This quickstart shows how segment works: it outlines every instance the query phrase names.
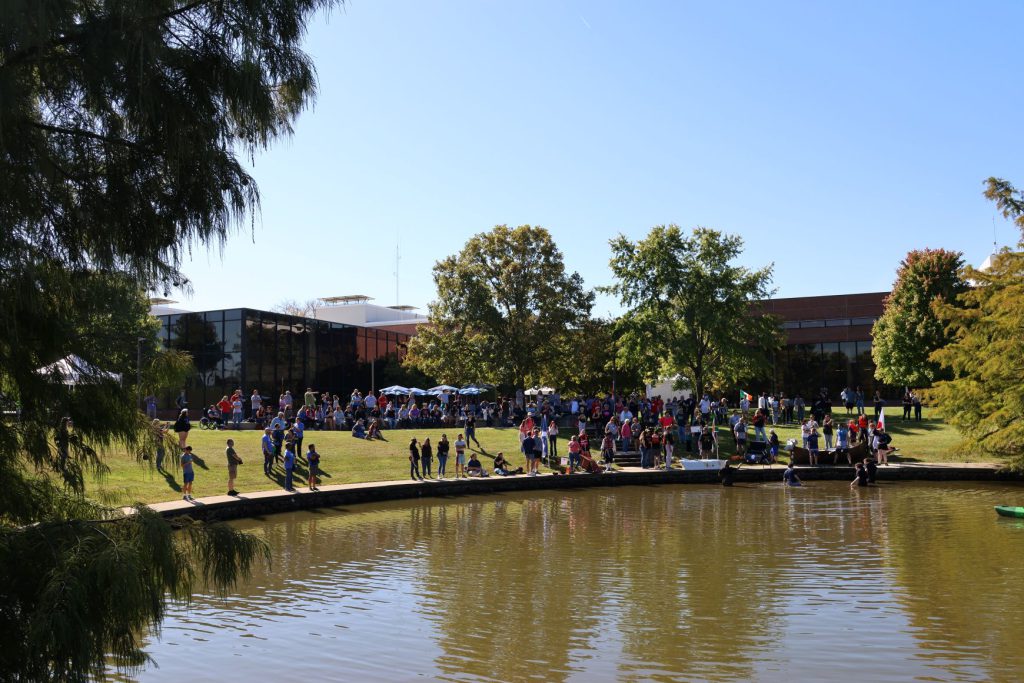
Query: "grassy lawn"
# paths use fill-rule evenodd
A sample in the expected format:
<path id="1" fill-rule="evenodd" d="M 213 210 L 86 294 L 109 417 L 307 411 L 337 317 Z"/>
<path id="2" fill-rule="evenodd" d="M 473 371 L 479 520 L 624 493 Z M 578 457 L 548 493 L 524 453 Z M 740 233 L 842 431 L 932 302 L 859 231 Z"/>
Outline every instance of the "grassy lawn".
<path id="1" fill-rule="evenodd" d="M 313 442 L 321 456 L 321 485 L 409 479 L 408 443 L 415 436 L 420 442 L 429 437 L 435 448 L 433 466 L 436 475 L 436 443 L 444 432 L 453 443 L 458 434 L 457 429 L 389 430 L 384 435 L 387 441 L 354 439 L 348 432 L 306 431 L 302 452 Z M 238 469 L 236 488 L 239 492 L 262 490 L 283 486 L 283 469 L 278 464 L 271 479 L 264 475 L 260 431 L 211 431 L 193 428 L 187 441 L 196 456 L 195 479 L 193 492 L 196 497 L 224 494 L 227 490 L 226 439 L 233 438 L 237 452 L 244 462 Z M 110 504 L 151 503 L 181 498 L 182 476 L 176 453 L 169 452 L 164 464 L 165 473 L 158 472 L 151 460 L 140 462 L 128 455 L 116 455 L 105 459 L 111 472 L 86 484 L 89 494 Z M 471 449 L 480 454 L 481 463 L 489 469 L 494 455 L 500 450 L 517 466 L 526 464 L 519 450 L 518 430 L 477 428 L 477 436 L 482 448 L 470 443 Z M 304 465 L 296 469 L 295 486 L 306 486 L 306 469 Z M 449 477 L 454 476 L 454 447 L 452 447 L 447 468 Z"/>
<path id="2" fill-rule="evenodd" d="M 304 446 L 314 442 L 321 453 L 322 485 L 408 479 L 407 446 L 413 435 L 421 442 L 428 437 L 435 446 L 443 431 L 454 442 L 457 430 L 428 429 L 423 430 L 398 430 L 385 432 L 386 441 L 370 441 L 355 439 L 346 432 L 321 432 L 307 431 Z M 194 494 L 198 497 L 221 494 L 227 491 L 225 445 L 226 438 L 234 438 L 237 451 L 245 463 L 240 466 L 235 488 L 241 492 L 269 489 L 283 485 L 283 471 L 278 465 L 272 478 L 263 475 L 259 431 L 207 431 L 196 428 L 191 431 L 188 443 L 192 445 L 197 458 Z M 181 474 L 176 453 L 169 453 L 165 463 L 166 473 L 157 472 L 151 461 L 140 462 L 126 455 L 107 458 L 111 472 L 100 479 L 88 481 L 88 491 L 92 496 L 111 504 L 150 503 L 180 498 Z M 955 430 L 926 410 L 923 422 L 901 422 L 896 411 L 887 413 L 888 426 L 902 457 L 892 461 L 939 462 L 957 462 L 963 459 L 948 453 L 959 437 Z M 481 454 L 481 461 L 488 469 L 493 455 L 501 450 L 516 467 L 525 462 L 519 451 L 518 430 L 478 428 L 477 433 L 482 449 L 470 448 Z M 777 426 L 780 441 L 800 437 L 798 427 Z M 306 486 L 305 467 L 297 469 L 296 486 Z M 722 435 L 723 455 L 732 454 L 732 440 Z M 567 440 L 567 430 L 563 429 L 559 445 L 561 454 Z M 454 475 L 454 453 L 453 449 L 448 466 L 449 476 Z M 842 408 L 836 417 L 846 415 Z"/>

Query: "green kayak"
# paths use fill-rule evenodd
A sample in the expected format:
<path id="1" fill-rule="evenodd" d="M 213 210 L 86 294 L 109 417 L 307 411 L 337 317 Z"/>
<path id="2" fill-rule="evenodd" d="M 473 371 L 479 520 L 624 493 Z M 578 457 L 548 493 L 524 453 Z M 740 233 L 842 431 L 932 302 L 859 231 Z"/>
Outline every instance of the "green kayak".
<path id="1" fill-rule="evenodd" d="M 995 506 L 995 510 L 1000 516 L 1009 517 L 1024 518 L 1024 507 L 1019 506 L 1015 507 L 1011 506 Z"/>

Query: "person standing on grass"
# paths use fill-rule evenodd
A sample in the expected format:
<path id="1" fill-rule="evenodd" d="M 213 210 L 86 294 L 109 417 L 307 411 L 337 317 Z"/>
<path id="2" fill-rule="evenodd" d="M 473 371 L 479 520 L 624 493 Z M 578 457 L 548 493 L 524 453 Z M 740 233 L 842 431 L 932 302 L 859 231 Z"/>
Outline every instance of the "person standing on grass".
<path id="1" fill-rule="evenodd" d="M 570 439 L 568 446 L 568 451 L 569 455 L 568 462 L 568 472 L 570 473 L 574 472 L 581 462 L 581 455 L 582 448 L 578 436 L 574 435 Z"/>
<path id="2" fill-rule="evenodd" d="M 442 436 L 437 446 L 438 471 L 437 476 L 437 480 L 442 480 L 446 473 L 446 468 L 450 447 L 450 443 L 445 433 Z"/>
<path id="3" fill-rule="evenodd" d="M 543 454 L 543 444 L 540 435 L 540 431 L 538 427 L 533 430 L 533 456 L 535 467 L 538 471 Z"/>
<path id="4" fill-rule="evenodd" d="M 307 460 L 309 470 L 308 479 L 308 486 L 310 491 L 315 491 L 319 490 L 319 470 L 320 456 L 315 448 L 315 444 L 312 443 L 308 445 Z"/>
<path id="5" fill-rule="evenodd" d="M 144 401 L 146 408 L 146 415 L 152 420 L 157 418 L 157 400 L 155 395 L 150 394 L 145 397 Z"/>
<path id="6" fill-rule="evenodd" d="M 466 461 L 465 452 L 467 444 L 462 433 L 460 433 L 454 443 L 456 454 L 456 478 L 467 476 L 465 471 Z"/>
<path id="7" fill-rule="evenodd" d="M 262 397 L 257 389 L 253 389 L 250 399 L 251 411 L 251 418 L 254 419 L 262 406 L 263 401 Z"/>
<path id="8" fill-rule="evenodd" d="M 237 475 L 237 468 L 243 461 L 237 454 L 234 448 L 234 443 L 233 439 L 227 439 L 225 452 L 227 461 L 228 471 L 228 488 L 227 495 L 232 496 L 238 495 L 234 485 Z"/>
<path id="9" fill-rule="evenodd" d="M 186 445 L 180 457 L 180 462 L 183 474 L 183 499 L 187 501 L 194 500 L 192 496 L 194 477 L 194 468 L 193 466 L 194 458 L 191 446 Z"/>
<path id="10" fill-rule="evenodd" d="M 838 456 L 845 454 L 847 459 L 848 463 L 852 465 L 852 457 L 850 453 L 850 430 L 847 424 L 840 422 L 836 434 L 836 451 L 834 459 L 834 464 L 838 463 Z"/>
<path id="11" fill-rule="evenodd" d="M 410 441 L 409 448 L 410 478 L 414 481 L 422 481 L 423 479 L 419 470 L 420 453 L 417 440 L 414 436 Z"/>
<path id="12" fill-rule="evenodd" d="M 549 422 L 547 429 L 549 450 L 550 457 L 553 458 L 557 457 L 557 444 L 559 429 L 558 431 L 557 420 L 553 419 Z"/>
<path id="13" fill-rule="evenodd" d="M 428 479 L 433 477 L 431 469 L 432 465 L 433 449 L 429 437 L 424 439 L 421 449 L 421 461 L 423 477 Z"/>
<path id="14" fill-rule="evenodd" d="M 293 445 L 290 443 L 286 445 L 284 455 L 285 483 L 285 491 L 294 492 L 293 483 L 293 476 L 296 460 L 295 453 L 293 449 Z"/>
<path id="15" fill-rule="evenodd" d="M 266 476 L 270 476 L 273 467 L 275 456 L 275 444 L 272 436 L 272 430 L 268 428 L 264 430 L 264 435 L 261 440 L 261 447 L 264 459 L 264 472 Z"/>
<path id="16" fill-rule="evenodd" d="M 293 424 L 292 429 L 294 434 L 295 450 L 296 454 L 301 454 L 302 452 L 303 441 L 304 437 L 305 425 L 303 421 L 297 419 Z"/>
<path id="17" fill-rule="evenodd" d="M 179 414 L 173 425 L 173 430 L 177 435 L 179 439 L 179 447 L 183 449 L 185 448 L 187 439 L 191 426 L 187 408 L 181 409 Z"/>
<path id="18" fill-rule="evenodd" d="M 912 402 L 914 414 L 914 421 L 921 421 L 922 417 L 922 404 L 920 395 L 915 391 L 912 395 Z"/>
<path id="19" fill-rule="evenodd" d="M 609 471 L 614 460 L 615 446 L 615 441 L 611 433 L 606 431 L 601 444 L 602 460 L 605 467 L 605 471 Z"/>
<path id="20" fill-rule="evenodd" d="M 474 413 L 468 413 L 465 422 L 465 432 L 467 444 L 471 440 L 478 449 L 482 449 L 480 444 L 475 435 L 475 429 L 476 429 Z"/>
<path id="21" fill-rule="evenodd" d="M 231 401 L 232 413 L 232 420 L 234 427 L 236 430 L 240 429 L 241 423 L 243 420 L 243 409 L 244 405 L 241 396 L 239 395 L 233 397 Z"/>
<path id="22" fill-rule="evenodd" d="M 672 469 L 672 460 L 674 449 L 675 438 L 674 429 L 668 428 L 663 431 L 663 445 L 665 456 L 665 470 L 669 470 Z"/>
<path id="23" fill-rule="evenodd" d="M 807 443 L 807 449 L 809 453 L 809 461 L 812 466 L 818 466 L 818 454 L 819 450 L 818 445 L 818 434 L 817 430 L 812 428 L 808 434 Z"/>
<path id="24" fill-rule="evenodd" d="M 822 433 L 824 437 L 825 445 L 825 449 L 828 450 L 832 448 L 833 440 L 833 421 L 830 414 L 826 414 L 823 420 L 822 427 Z"/>

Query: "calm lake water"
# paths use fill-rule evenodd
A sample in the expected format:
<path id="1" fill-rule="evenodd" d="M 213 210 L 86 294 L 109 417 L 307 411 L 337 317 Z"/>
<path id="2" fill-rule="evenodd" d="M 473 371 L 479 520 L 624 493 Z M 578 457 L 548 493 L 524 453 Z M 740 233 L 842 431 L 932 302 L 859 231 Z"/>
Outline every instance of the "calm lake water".
<path id="1" fill-rule="evenodd" d="M 399 502 L 276 516 L 236 524 L 269 540 L 274 563 L 225 600 L 200 594 L 190 608 L 174 608 L 147 650 L 156 662 L 137 676 L 142 681 L 224 680 L 343 681 L 447 680 L 452 681 L 704 681 L 1021 681 L 1024 673 L 1024 521 L 996 518 L 994 504 L 1024 504 L 1024 486 L 971 484 L 893 484 L 855 492 L 838 483 L 816 483 L 800 491 L 765 485 L 729 489 L 695 486 L 630 487 Z"/>

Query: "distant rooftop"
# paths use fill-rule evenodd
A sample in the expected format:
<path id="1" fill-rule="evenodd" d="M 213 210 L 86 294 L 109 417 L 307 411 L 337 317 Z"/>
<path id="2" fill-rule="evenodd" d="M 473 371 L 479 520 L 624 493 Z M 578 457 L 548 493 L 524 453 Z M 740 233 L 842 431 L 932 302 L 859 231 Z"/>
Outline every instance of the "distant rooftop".
<path id="1" fill-rule="evenodd" d="M 394 305 L 386 307 L 394 310 L 403 311 L 410 311 L 418 309 L 416 306 L 406 305 Z"/>
<path id="2" fill-rule="evenodd" d="M 150 297 L 149 300 L 151 306 L 157 306 L 170 305 L 179 303 L 178 301 L 169 299 L 161 297 Z"/>
<path id="3" fill-rule="evenodd" d="M 367 303 L 374 298 L 364 295 L 346 295 L 342 296 L 323 297 L 319 300 L 325 303 L 336 305 L 344 305 L 362 303 Z"/>

